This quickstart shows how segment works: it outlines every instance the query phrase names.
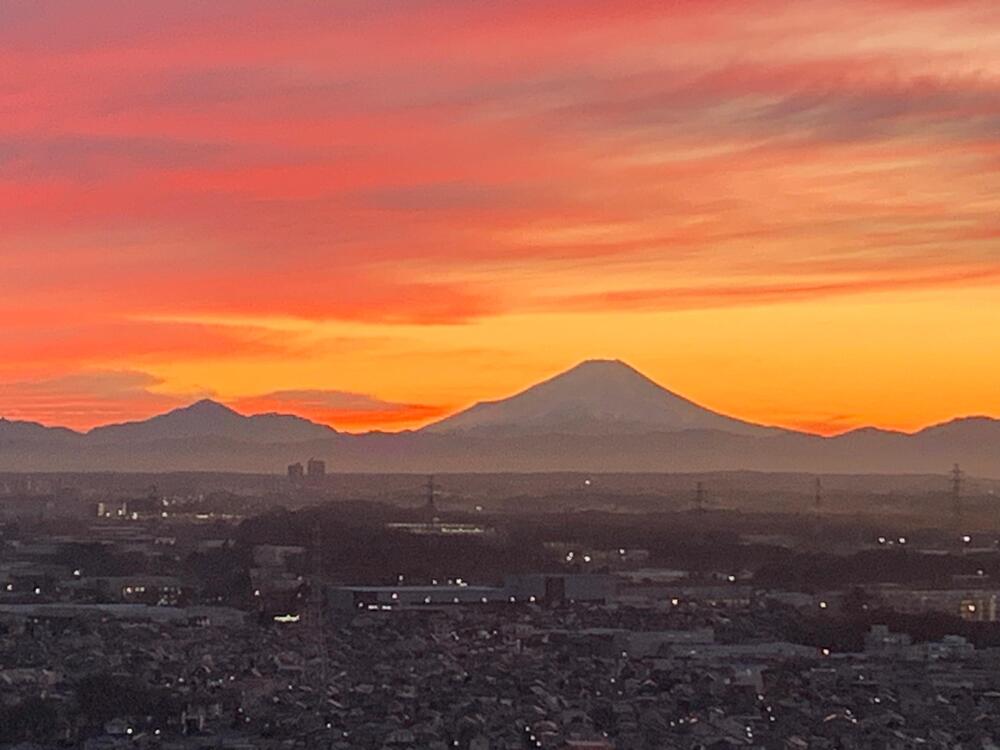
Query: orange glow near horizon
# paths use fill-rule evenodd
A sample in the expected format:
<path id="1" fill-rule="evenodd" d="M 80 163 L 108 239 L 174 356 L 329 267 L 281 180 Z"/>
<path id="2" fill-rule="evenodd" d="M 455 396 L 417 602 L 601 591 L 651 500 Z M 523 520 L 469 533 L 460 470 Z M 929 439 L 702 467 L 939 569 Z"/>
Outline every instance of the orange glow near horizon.
<path id="1" fill-rule="evenodd" d="M 719 412 L 829 435 L 867 424 L 906 431 L 967 414 L 1000 416 L 1000 6 L 992 0 L 681 0 L 671 3 L 631 0 L 300 2 L 127 3 L 105 0 L 76 5 L 43 1 L 0 8 L 0 416 L 79 428 L 144 417 L 209 396 L 245 412 L 292 412 L 350 431 L 415 428 L 479 400 L 502 398 L 588 358 L 621 358 L 671 390 Z"/>

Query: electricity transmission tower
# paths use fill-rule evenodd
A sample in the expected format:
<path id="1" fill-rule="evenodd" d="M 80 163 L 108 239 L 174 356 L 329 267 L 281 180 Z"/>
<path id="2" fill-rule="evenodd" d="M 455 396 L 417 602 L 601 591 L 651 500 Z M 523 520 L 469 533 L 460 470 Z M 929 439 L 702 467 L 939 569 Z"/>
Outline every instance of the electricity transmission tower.
<path id="1" fill-rule="evenodd" d="M 706 494 L 703 482 L 699 481 L 696 486 L 696 490 L 694 502 L 694 510 L 699 513 L 702 513 L 706 511 L 705 505 L 706 503 Z"/>
<path id="2" fill-rule="evenodd" d="M 823 510 L 823 489 L 821 477 L 816 476 L 814 486 L 813 517 L 813 529 L 814 541 L 818 543 L 822 535 L 822 529 L 821 522 Z"/>
<path id="3" fill-rule="evenodd" d="M 437 511 L 435 498 L 436 494 L 435 477 L 429 474 L 425 488 L 426 490 L 426 500 L 424 509 L 427 516 L 431 519 L 436 515 Z"/>
<path id="4" fill-rule="evenodd" d="M 955 463 L 951 473 L 952 481 L 951 479 L 952 510 L 955 523 L 960 524 L 963 516 L 962 493 L 964 474 L 959 464 Z"/>

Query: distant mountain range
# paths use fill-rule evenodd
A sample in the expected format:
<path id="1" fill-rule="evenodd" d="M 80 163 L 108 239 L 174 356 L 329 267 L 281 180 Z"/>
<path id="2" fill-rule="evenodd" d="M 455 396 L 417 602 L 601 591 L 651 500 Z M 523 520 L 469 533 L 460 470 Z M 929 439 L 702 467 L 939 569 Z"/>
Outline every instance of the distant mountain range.
<path id="1" fill-rule="evenodd" d="M 204 399 L 187 406 L 145 420 L 100 426 L 83 433 L 60 427 L 47 427 L 33 422 L 13 421 L 0 418 L 0 445 L 18 442 L 72 444 L 78 446 L 139 444 L 166 440 L 211 438 L 258 444 L 295 443 L 332 437 L 338 434 L 336 430 L 297 416 L 271 413 L 245 416 L 222 404 L 208 399 Z"/>
<path id="2" fill-rule="evenodd" d="M 1000 478 L 1000 421 L 985 417 L 959 419 L 911 434 L 866 428 L 830 438 L 747 422 L 710 411 L 660 386 L 620 361 L 591 360 L 506 399 L 481 403 L 414 432 L 347 434 L 293 415 L 276 414 L 244 415 L 208 399 L 146 420 L 99 427 L 84 433 L 27 422 L 0 420 L 0 471 L 282 471 L 287 463 L 314 457 L 324 458 L 332 471 L 399 472 L 605 471 L 629 472 L 754 470 L 853 473 L 944 473 L 956 462 L 973 475 Z"/>

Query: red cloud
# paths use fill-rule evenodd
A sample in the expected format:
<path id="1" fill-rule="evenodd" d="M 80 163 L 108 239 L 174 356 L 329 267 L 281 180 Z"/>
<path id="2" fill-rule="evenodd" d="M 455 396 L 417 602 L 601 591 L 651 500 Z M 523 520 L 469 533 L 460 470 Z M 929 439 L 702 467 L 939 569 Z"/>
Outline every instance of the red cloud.
<path id="1" fill-rule="evenodd" d="M 261 413 L 265 412 L 292 413 L 344 430 L 399 429 L 418 426 L 445 415 L 451 410 L 447 407 L 434 405 L 393 403 L 367 395 L 341 391 L 321 390 L 289 390 L 238 399 L 231 404 L 234 408 L 247 413 Z"/>
<path id="2" fill-rule="evenodd" d="M 138 414 L 147 416 L 181 406 L 185 401 L 176 396 L 158 394 L 148 389 L 163 384 L 159 379 L 145 373 L 132 371 L 89 371 L 48 379 L 5 383 L 0 386 L 0 415 L 8 419 L 34 421 L 53 426 L 64 426 L 77 429 L 86 429 L 98 425 L 133 419 Z"/>
<path id="3" fill-rule="evenodd" d="M 833 296 L 932 288 L 954 285 L 977 284 L 994 284 L 1000 281 L 1000 268 L 962 269 L 923 275 L 890 275 L 841 281 L 756 284 L 752 283 L 717 286 L 708 285 L 672 288 L 618 290 L 601 293 L 553 298 L 540 303 L 546 309 L 596 310 L 615 309 L 668 310 L 755 305 L 779 303 L 797 299 L 819 299 Z"/>
<path id="4" fill-rule="evenodd" d="M 287 336 L 245 327 L 227 327 L 181 323 L 135 322 L 85 322 L 77 324 L 67 320 L 58 325 L 32 325 L 31 321 L 23 321 L 0 331 L 0 347 L 5 352 L 6 361 L 0 364 L 0 371 L 28 363 L 36 371 L 57 368 L 76 367 L 93 359 L 138 361 L 171 357 L 193 359 L 216 357 L 223 351 L 232 356 L 257 356 L 287 353 L 294 345 Z"/>

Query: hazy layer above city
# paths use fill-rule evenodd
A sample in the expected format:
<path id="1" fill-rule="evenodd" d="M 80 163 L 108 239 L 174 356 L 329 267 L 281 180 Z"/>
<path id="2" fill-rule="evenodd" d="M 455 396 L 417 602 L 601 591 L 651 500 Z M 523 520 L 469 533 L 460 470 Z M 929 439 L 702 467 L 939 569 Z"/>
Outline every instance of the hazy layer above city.
<path id="1" fill-rule="evenodd" d="M 747 470 L 773 472 L 926 474 L 946 472 L 957 462 L 971 475 L 1000 478 L 1000 420 L 971 416 L 909 434 L 869 428 L 829 437 L 750 423 L 715 413 L 659 386 L 623 362 L 593 359 L 507 399 L 482 403 L 414 432 L 347 434 L 293 415 L 266 414 L 245 416 L 208 399 L 144 421 L 100 427 L 84 433 L 24 422 L 0 421 L 0 471 L 207 471 L 280 472 L 290 463 L 313 457 L 324 459 L 332 470 L 352 472 L 675 472 Z"/>

